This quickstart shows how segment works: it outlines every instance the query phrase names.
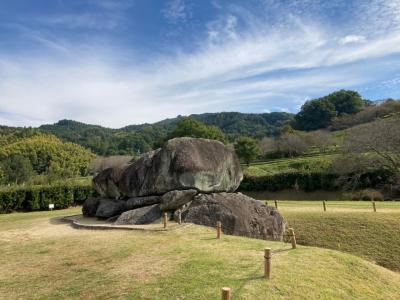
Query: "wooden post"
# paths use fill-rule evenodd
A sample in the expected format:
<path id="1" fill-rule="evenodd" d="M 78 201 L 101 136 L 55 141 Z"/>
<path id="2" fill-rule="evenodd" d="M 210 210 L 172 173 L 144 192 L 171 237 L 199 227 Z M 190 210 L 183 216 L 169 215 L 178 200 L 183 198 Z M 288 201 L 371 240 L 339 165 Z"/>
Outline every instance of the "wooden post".
<path id="1" fill-rule="evenodd" d="M 271 260 L 272 252 L 271 248 L 265 248 L 264 259 L 265 257 L 264 266 L 264 276 L 268 279 L 272 278 L 271 277 Z"/>
<path id="2" fill-rule="evenodd" d="M 182 223 L 182 216 L 181 215 L 182 211 L 180 210 L 178 210 L 178 224 L 181 225 Z"/>
<path id="3" fill-rule="evenodd" d="M 278 205 L 277 200 L 274 200 L 276 210 L 277 208 L 278 210 Z"/>
<path id="4" fill-rule="evenodd" d="M 231 289 L 228 287 L 223 287 L 221 293 L 221 300 L 231 300 Z"/>
<path id="5" fill-rule="evenodd" d="M 376 211 L 376 206 L 375 201 L 372 201 L 373 209 L 375 213 Z"/>
<path id="6" fill-rule="evenodd" d="M 323 207 L 325 213 L 326 211 L 326 203 L 324 199 L 323 201 Z"/>
<path id="7" fill-rule="evenodd" d="M 219 221 L 217 221 L 217 227 L 216 225 L 217 233 L 217 239 L 220 239 L 221 235 L 221 233 L 222 223 Z"/>
<path id="8" fill-rule="evenodd" d="M 167 214 L 168 213 L 164 212 L 163 217 L 164 225 L 164 229 L 168 228 L 167 227 Z"/>
<path id="9" fill-rule="evenodd" d="M 292 246 L 292 249 L 296 249 L 297 245 L 296 237 L 294 231 L 294 229 L 293 228 L 289 228 L 289 233 Z"/>

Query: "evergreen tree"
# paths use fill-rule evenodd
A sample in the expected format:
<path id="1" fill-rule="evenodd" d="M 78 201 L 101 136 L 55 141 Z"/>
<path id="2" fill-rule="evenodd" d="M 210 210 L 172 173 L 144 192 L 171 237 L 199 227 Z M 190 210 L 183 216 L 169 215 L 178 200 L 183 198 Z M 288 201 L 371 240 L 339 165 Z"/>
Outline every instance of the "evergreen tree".
<path id="1" fill-rule="evenodd" d="M 169 138 L 180 137 L 187 137 L 204 138 L 217 140 L 226 143 L 227 141 L 225 136 L 219 128 L 215 126 L 208 126 L 199 121 L 189 117 L 182 117 L 177 123 L 176 127 L 169 136 Z"/>
<path id="2" fill-rule="evenodd" d="M 260 143 L 258 140 L 248 137 L 243 136 L 243 137 L 238 138 L 234 146 L 236 154 L 249 166 L 250 162 L 255 160 L 260 154 L 261 156 L 261 150 Z"/>
<path id="3" fill-rule="evenodd" d="M 308 101 L 302 106 L 301 110 L 295 117 L 295 124 L 296 129 L 309 131 L 327 127 L 331 122 L 333 118 L 337 115 L 337 113 L 333 104 L 323 99 L 314 100 Z"/>
<path id="4" fill-rule="evenodd" d="M 34 173 L 32 166 L 29 160 L 25 157 L 21 155 L 16 154 L 12 154 L 4 160 L 2 161 L 1 165 L 1 169 L 4 170 L 4 177 L 3 181 L 6 183 L 14 183 L 18 184 L 23 183 L 29 180 Z"/>

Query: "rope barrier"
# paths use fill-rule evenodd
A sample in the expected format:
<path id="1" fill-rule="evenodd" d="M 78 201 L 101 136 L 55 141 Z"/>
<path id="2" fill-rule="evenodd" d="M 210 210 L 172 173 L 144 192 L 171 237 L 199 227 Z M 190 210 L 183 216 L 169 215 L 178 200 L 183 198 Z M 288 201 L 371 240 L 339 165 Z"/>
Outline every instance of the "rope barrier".
<path id="1" fill-rule="evenodd" d="M 225 234 L 229 235 L 233 235 L 252 238 L 257 238 L 265 240 L 280 241 L 284 243 L 288 243 L 290 242 L 293 235 L 287 232 L 286 232 L 282 234 L 266 234 L 262 233 L 259 235 L 256 234 L 252 234 L 247 231 L 243 231 L 233 230 L 221 224 L 222 233 Z"/>

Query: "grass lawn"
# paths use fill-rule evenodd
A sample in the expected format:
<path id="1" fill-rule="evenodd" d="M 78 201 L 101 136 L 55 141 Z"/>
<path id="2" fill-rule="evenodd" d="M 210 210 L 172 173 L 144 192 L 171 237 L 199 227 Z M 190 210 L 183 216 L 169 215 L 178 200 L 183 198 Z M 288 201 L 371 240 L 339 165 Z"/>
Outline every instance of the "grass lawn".
<path id="1" fill-rule="evenodd" d="M 283 215 L 291 227 L 295 229 L 298 242 L 304 245 L 309 245 L 338 250 L 354 254 L 396 271 L 400 271 L 400 202 L 376 202 L 377 212 L 374 214 L 371 202 L 363 201 L 326 201 L 327 211 L 323 211 L 322 201 L 279 201 L 278 206 L 279 210 Z M 270 205 L 274 204 L 271 200 Z"/>
<path id="2" fill-rule="evenodd" d="M 216 240 L 214 229 L 189 224 L 174 231 L 160 232 L 88 230 L 77 230 L 57 221 L 54 217 L 79 213 L 79 207 L 67 210 L 50 212 L 18 213 L 0 216 L 0 298 L 5 299 L 160 299 L 220 299 L 220 289 L 224 286 L 231 286 L 234 299 L 396 299 L 400 293 L 400 274 L 394 272 L 352 255 L 332 250 L 302 246 L 292 251 L 289 244 L 229 236 L 223 236 L 221 240 Z M 266 246 L 273 248 L 273 278 L 268 281 L 263 278 L 263 250 Z M 291 209 L 282 208 L 282 212 L 289 217 L 297 216 Z M 302 231 L 296 218 L 297 233 Z M 388 240 L 386 247 L 393 245 L 393 240 Z"/>

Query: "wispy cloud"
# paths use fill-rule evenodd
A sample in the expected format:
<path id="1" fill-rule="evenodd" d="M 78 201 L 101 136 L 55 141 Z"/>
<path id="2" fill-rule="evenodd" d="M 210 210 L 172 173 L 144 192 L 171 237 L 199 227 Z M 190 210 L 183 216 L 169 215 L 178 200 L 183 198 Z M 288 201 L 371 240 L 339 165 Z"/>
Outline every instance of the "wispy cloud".
<path id="1" fill-rule="evenodd" d="M 116 62 L 123 51 L 105 52 L 95 48 L 88 53 L 75 45 L 61 44 L 65 51 L 74 55 L 66 55 L 63 60 L 51 61 L 44 56 L 14 60 L 12 56 L 0 55 L 0 104 L 3 112 L 0 116 L 0 122 L 17 125 L 36 124 L 67 118 L 115 127 L 136 123 L 149 122 L 182 114 L 236 110 L 258 112 L 275 110 L 296 112 L 305 100 L 342 88 L 355 88 L 386 81 L 393 86 L 399 85 L 397 80 L 388 81 L 388 77 L 398 73 L 400 66 L 400 28 L 383 26 L 378 19 L 379 26 L 386 29 L 379 34 L 372 31 L 359 30 L 358 24 L 364 22 L 363 18 L 339 28 L 301 15 L 309 13 L 297 7 L 293 14 L 287 15 L 283 26 L 272 25 L 262 13 L 230 6 L 213 20 L 204 25 L 205 37 L 197 42 L 199 47 L 171 55 L 160 54 L 151 58 L 151 63 L 144 64 L 132 57 L 133 63 L 122 66 Z M 167 15 L 179 23 L 187 17 L 185 1 L 172 1 L 167 7 L 171 9 Z M 385 14 L 386 6 L 377 12 L 379 6 L 371 3 L 374 13 Z M 370 8 L 362 5 L 358 9 L 364 9 L 366 14 L 370 14 Z M 397 22 L 394 15 L 390 15 L 392 25 Z M 270 1 L 269 5 L 280 5 L 278 1 Z M 9 118 L 12 114 L 16 115 L 13 121 Z M 36 119 L 27 119 L 28 114 Z"/>
<path id="2" fill-rule="evenodd" d="M 104 9 L 113 10 L 123 10 L 127 9 L 131 7 L 135 4 L 135 0 L 85 0 L 89 3 Z"/>
<path id="3" fill-rule="evenodd" d="M 186 0 L 169 0 L 166 4 L 162 12 L 165 18 L 169 21 L 173 23 L 184 22 L 188 19 L 190 18 L 192 13 L 190 8 L 185 1 Z"/>
<path id="4" fill-rule="evenodd" d="M 236 39 L 237 37 L 237 17 L 233 15 L 229 14 L 228 15 L 207 24 L 209 42 L 214 43 L 218 43 L 229 40 Z"/>
<path id="5" fill-rule="evenodd" d="M 59 26 L 64 28 L 73 29 L 98 29 L 96 30 L 109 29 L 107 30 L 115 29 L 119 24 L 120 18 L 114 14 L 106 13 L 92 13 L 70 14 L 60 14 L 52 16 L 41 16 L 33 21 L 43 25 L 54 26 Z"/>
<path id="6" fill-rule="evenodd" d="M 14 31 L 16 35 L 21 37 L 26 40 L 40 44 L 45 48 L 54 50 L 58 52 L 62 52 L 64 54 L 69 54 L 69 50 L 67 45 L 60 39 L 54 36 L 48 32 L 30 28 L 30 27 L 17 23 L 0 23 L 0 28 L 8 30 L 10 29 Z"/>

